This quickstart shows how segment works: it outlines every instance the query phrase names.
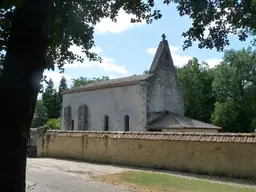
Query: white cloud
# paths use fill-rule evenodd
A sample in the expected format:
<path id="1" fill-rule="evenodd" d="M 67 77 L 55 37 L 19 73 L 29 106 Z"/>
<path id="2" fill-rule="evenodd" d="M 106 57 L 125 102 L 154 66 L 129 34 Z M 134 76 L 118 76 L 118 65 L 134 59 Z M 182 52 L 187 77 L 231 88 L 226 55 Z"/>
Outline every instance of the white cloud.
<path id="1" fill-rule="evenodd" d="M 122 75 L 127 75 L 128 73 L 127 68 L 126 70 L 125 66 L 115 64 L 115 59 L 102 56 L 101 55 L 102 60 L 101 62 L 91 61 L 89 61 L 86 57 L 84 53 L 83 54 L 80 47 L 72 46 L 70 49 L 75 53 L 80 56 L 84 58 L 84 61 L 82 62 L 77 62 L 77 61 L 72 64 L 67 64 L 66 63 L 65 68 L 90 68 L 97 67 L 105 71 L 110 72 L 115 72 Z M 91 49 L 92 52 L 99 53 L 102 51 L 102 48 L 101 48 L 97 46 Z"/>
<path id="2" fill-rule="evenodd" d="M 84 60 L 84 62 L 74 62 L 73 64 L 69 64 L 65 65 L 65 68 L 90 68 L 97 67 L 103 70 L 104 71 L 110 72 L 114 72 L 118 73 L 122 75 L 125 75 L 129 73 L 125 67 L 125 66 L 115 64 L 115 60 L 111 58 L 103 57 L 102 55 L 102 62 L 90 61 L 87 59 Z"/>
<path id="3" fill-rule="evenodd" d="M 84 52 L 83 54 L 81 47 L 73 45 L 69 48 L 69 51 L 71 51 L 75 54 L 79 55 L 80 56 L 84 56 Z M 91 48 L 91 52 L 98 53 L 100 53 L 102 50 L 103 49 L 98 46 L 95 46 Z"/>
<path id="4" fill-rule="evenodd" d="M 203 60 L 208 63 L 209 67 L 211 68 L 219 64 L 222 60 L 221 58 L 213 58 L 209 59 Z"/>
<path id="5" fill-rule="evenodd" d="M 189 60 L 193 58 L 192 56 L 184 55 L 179 54 L 181 53 L 180 47 L 173 46 L 169 46 L 173 60 L 175 66 L 181 67 L 185 65 Z M 221 58 L 210 58 L 210 59 L 203 60 L 208 63 L 209 67 L 213 67 L 221 62 Z M 145 50 L 147 51 L 146 52 L 152 55 L 154 55 L 156 52 L 156 48 L 149 48 Z"/>
<path id="6" fill-rule="evenodd" d="M 153 55 L 154 54 L 156 53 L 156 49 L 158 48 L 150 48 L 146 49 L 146 52 Z"/>
<path id="7" fill-rule="evenodd" d="M 135 16 L 127 14 L 124 10 L 120 10 L 119 13 L 119 15 L 117 17 L 117 22 L 112 22 L 110 18 L 106 18 L 102 19 L 100 23 L 98 23 L 95 27 L 96 34 L 108 33 L 120 33 L 127 30 L 134 28 L 136 26 L 146 24 L 146 22 L 145 21 L 141 23 L 131 23 L 131 18 L 135 18 L 133 17 Z"/>
<path id="8" fill-rule="evenodd" d="M 96 62 L 93 64 L 97 65 L 97 66 L 105 71 L 115 72 L 119 73 L 123 75 L 128 74 L 128 73 L 127 69 L 123 66 L 121 66 L 114 64 L 115 60 L 111 58 L 102 57 L 103 61 L 100 63 L 98 62 L 97 64 Z"/>
<path id="9" fill-rule="evenodd" d="M 102 50 L 102 48 L 98 46 L 94 46 L 96 47 L 91 48 L 91 51 L 95 53 L 100 53 Z"/>
<path id="10" fill-rule="evenodd" d="M 175 52 L 179 51 L 180 48 L 178 47 L 173 46 L 169 46 L 169 48 L 171 52 Z"/>
<path id="11" fill-rule="evenodd" d="M 188 63 L 189 60 L 193 58 L 190 56 L 182 56 L 178 54 L 173 54 L 172 56 L 174 64 L 175 64 L 175 66 L 181 67 Z"/>
<path id="12" fill-rule="evenodd" d="M 120 76 L 116 76 L 116 75 L 107 75 L 110 79 L 116 79 L 116 78 L 120 78 Z M 121 76 L 122 77 L 122 76 Z"/>

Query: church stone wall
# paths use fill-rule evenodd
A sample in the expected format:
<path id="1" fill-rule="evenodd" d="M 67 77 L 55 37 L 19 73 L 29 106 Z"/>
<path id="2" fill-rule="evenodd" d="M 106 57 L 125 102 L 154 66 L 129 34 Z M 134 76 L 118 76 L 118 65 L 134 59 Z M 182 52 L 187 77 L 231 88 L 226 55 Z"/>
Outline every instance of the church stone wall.
<path id="1" fill-rule="evenodd" d="M 255 135 L 250 134 L 246 135 L 240 134 L 202 134 L 188 133 L 184 134 L 174 133 L 138 133 L 88 132 L 68 132 L 56 133 L 48 132 L 38 150 L 38 157 L 67 158 L 85 160 L 96 162 L 117 164 L 152 168 L 173 170 L 205 174 L 247 178 L 252 177 L 256 179 L 256 142 Z"/>
<path id="2" fill-rule="evenodd" d="M 136 84 L 138 85 L 133 85 L 113 88 L 103 89 L 65 94 L 63 96 L 63 108 L 71 105 L 72 113 L 71 111 L 72 120 L 74 120 L 74 130 L 78 130 L 78 110 L 79 106 L 84 105 L 88 105 L 88 130 L 100 131 L 104 131 L 104 118 L 106 114 L 109 118 L 109 131 L 124 131 L 124 116 L 129 114 L 129 125 L 130 131 L 145 131 L 146 119 L 146 93 L 142 84 Z M 64 118 L 62 118 L 61 129 L 65 129 L 64 122 Z"/>

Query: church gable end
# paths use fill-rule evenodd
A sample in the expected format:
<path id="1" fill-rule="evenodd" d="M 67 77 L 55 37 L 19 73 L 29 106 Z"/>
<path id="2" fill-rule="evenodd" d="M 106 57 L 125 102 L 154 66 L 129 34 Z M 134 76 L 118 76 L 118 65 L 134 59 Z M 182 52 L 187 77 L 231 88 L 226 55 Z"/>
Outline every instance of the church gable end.
<path id="1" fill-rule="evenodd" d="M 169 47 L 168 41 L 165 39 L 165 35 L 163 35 L 163 40 L 159 44 L 151 66 L 149 72 L 150 74 L 154 74 L 152 78 L 148 79 L 147 103 L 147 112 L 148 110 L 147 119 L 148 122 L 153 121 L 161 112 L 163 113 L 167 111 L 182 115 L 184 114 L 183 90 L 178 80 L 176 71 L 171 54 Z"/>

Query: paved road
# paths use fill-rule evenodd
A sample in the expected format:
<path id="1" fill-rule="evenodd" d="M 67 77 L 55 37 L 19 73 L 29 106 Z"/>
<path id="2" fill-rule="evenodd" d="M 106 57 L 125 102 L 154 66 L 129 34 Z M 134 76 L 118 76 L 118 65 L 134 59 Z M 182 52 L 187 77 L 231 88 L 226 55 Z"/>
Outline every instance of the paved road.
<path id="1" fill-rule="evenodd" d="M 131 169 L 108 165 L 90 164 L 92 163 L 70 161 L 45 158 L 28 158 L 27 163 L 27 184 L 30 185 L 37 183 L 32 192 L 132 192 L 132 190 L 125 189 L 117 186 L 95 182 L 90 179 L 91 176 L 95 176 L 114 173 L 117 173 Z M 242 180 L 237 180 L 225 178 L 212 178 L 208 176 L 201 176 L 193 174 L 186 174 L 171 172 L 167 172 L 167 173 L 181 177 L 206 180 L 211 182 L 228 183 L 234 185 L 241 185 L 249 187 L 255 188 L 256 186 L 255 182 L 251 183 L 246 182 Z"/>
<path id="2" fill-rule="evenodd" d="M 48 159 L 28 159 L 27 172 L 27 184 L 29 185 L 36 184 L 31 192 L 104 192 L 131 192 L 131 190 L 124 189 L 118 186 L 104 184 L 92 181 L 90 181 L 89 177 L 95 175 L 99 175 L 109 173 L 114 173 L 126 170 L 125 169 L 106 165 L 94 165 L 86 163 L 65 161 L 64 160 Z"/>

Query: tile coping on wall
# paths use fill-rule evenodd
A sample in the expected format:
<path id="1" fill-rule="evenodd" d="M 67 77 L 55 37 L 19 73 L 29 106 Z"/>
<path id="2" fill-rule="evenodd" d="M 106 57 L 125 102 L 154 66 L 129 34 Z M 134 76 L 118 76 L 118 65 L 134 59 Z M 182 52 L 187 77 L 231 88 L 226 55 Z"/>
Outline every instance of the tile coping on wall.
<path id="1" fill-rule="evenodd" d="M 107 137 L 117 139 L 130 139 L 153 140 L 161 140 L 182 141 L 205 142 L 230 143 L 256 143 L 256 134 L 252 133 L 196 133 L 162 132 L 131 132 L 109 131 L 76 131 L 56 130 L 47 130 L 46 135 L 62 136 L 77 137 L 83 136 L 90 137 Z"/>

